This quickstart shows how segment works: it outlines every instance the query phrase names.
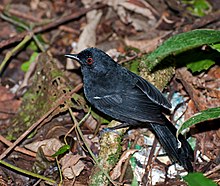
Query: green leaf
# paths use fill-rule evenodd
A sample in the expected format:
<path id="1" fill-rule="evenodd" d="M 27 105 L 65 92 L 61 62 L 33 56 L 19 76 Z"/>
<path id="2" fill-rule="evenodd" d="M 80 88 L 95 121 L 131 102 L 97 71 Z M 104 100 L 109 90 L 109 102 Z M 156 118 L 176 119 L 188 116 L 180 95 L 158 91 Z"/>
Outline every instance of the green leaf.
<path id="1" fill-rule="evenodd" d="M 181 125 L 177 132 L 177 136 L 182 131 L 187 128 L 189 128 L 189 127 L 202 122 L 209 120 L 217 119 L 220 118 L 220 107 L 215 107 L 217 108 L 211 108 L 200 112 L 196 114 L 190 118 L 185 122 Z"/>
<path id="2" fill-rule="evenodd" d="M 140 73 L 138 71 L 139 65 L 139 61 L 138 60 L 134 60 L 134 62 L 133 60 L 130 67 L 130 71 L 131 71 L 136 74 Z"/>
<path id="3" fill-rule="evenodd" d="M 182 1 L 186 4 L 191 5 L 191 6 L 187 7 L 187 10 L 190 11 L 191 14 L 196 16 L 200 16 L 200 17 L 205 15 L 209 12 L 210 12 L 212 7 L 211 6 L 208 1 L 204 0 L 186 0 Z"/>
<path id="4" fill-rule="evenodd" d="M 60 147 L 58 151 L 51 156 L 54 157 L 54 158 L 60 155 L 65 153 L 66 152 L 70 149 L 70 146 L 68 145 L 62 145 L 64 146 Z"/>
<path id="5" fill-rule="evenodd" d="M 187 66 L 187 68 L 191 70 L 193 73 L 196 72 L 200 72 L 200 71 L 209 69 L 214 63 L 215 65 L 215 61 L 217 61 L 220 56 L 219 52 L 218 52 L 215 50 L 202 50 L 199 48 L 195 48 L 177 55 L 175 59 L 178 63 L 176 66 L 178 67 Z"/>
<path id="6" fill-rule="evenodd" d="M 139 182 L 138 182 L 136 177 L 134 176 L 132 181 L 131 186 L 139 186 L 140 185 Z"/>
<path id="7" fill-rule="evenodd" d="M 149 69 L 151 70 L 161 61 L 167 57 L 171 55 L 175 56 L 176 55 L 189 50 L 192 49 L 200 47 L 206 44 L 213 44 L 219 42 L 220 42 L 220 31 L 214 30 L 204 30 L 200 29 L 202 30 L 195 30 L 188 32 L 179 34 L 172 37 L 167 40 L 158 48 L 148 56 L 145 62 L 148 67 L 149 65 Z"/>
<path id="8" fill-rule="evenodd" d="M 184 181 L 188 183 L 189 186 L 217 186 L 217 184 L 211 180 L 207 178 L 201 173 L 189 173 L 189 174 L 183 177 Z"/>
<path id="9" fill-rule="evenodd" d="M 214 64 L 216 63 L 214 61 L 209 59 L 204 59 L 206 60 L 202 60 L 194 62 L 189 63 L 186 65 L 188 69 L 189 69 L 193 72 L 191 73 L 197 72 L 201 72 L 203 70 L 207 70 Z"/>
<path id="10" fill-rule="evenodd" d="M 38 49 L 38 48 L 35 42 L 36 41 L 31 41 L 27 48 L 32 49 L 30 50 L 37 51 Z"/>
<path id="11" fill-rule="evenodd" d="M 31 63 L 34 61 L 35 61 L 35 60 L 39 53 L 37 52 L 33 52 L 29 60 L 25 62 L 21 65 L 21 70 L 25 72 L 27 72 Z"/>
<path id="12" fill-rule="evenodd" d="M 218 51 L 219 53 L 220 51 L 220 43 L 216 44 L 210 45 L 211 48 Z"/>

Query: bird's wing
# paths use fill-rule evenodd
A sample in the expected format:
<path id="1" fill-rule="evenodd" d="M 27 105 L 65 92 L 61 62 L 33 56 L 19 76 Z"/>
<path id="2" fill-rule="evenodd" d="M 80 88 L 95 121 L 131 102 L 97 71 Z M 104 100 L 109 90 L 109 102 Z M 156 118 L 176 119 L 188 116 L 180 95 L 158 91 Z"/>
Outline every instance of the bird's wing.
<path id="1" fill-rule="evenodd" d="M 137 81 L 136 86 L 144 92 L 149 99 L 155 103 L 164 107 L 165 108 L 169 109 L 171 108 L 171 104 L 168 101 L 159 90 L 150 83 L 144 79 L 140 77 L 135 74 L 132 73 L 133 76 L 137 78 Z"/>
<path id="2" fill-rule="evenodd" d="M 119 93 L 113 93 L 108 95 L 102 96 L 97 96 L 93 97 L 93 102 L 94 106 L 106 114 L 118 120 L 126 122 L 138 121 L 141 122 L 156 122 L 160 123 L 161 121 L 161 114 L 160 105 L 157 104 L 150 99 L 146 95 L 142 90 L 135 86 L 125 90 L 124 90 Z"/>

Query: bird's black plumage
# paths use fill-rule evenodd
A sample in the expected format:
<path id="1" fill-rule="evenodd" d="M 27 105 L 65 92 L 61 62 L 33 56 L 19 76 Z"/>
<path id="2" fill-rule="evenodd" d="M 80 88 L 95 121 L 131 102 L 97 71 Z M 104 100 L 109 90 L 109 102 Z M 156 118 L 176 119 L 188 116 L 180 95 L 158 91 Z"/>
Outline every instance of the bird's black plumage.
<path id="1" fill-rule="evenodd" d="M 94 107 L 111 117 L 122 122 L 122 124 L 113 128 L 116 129 L 129 126 L 138 126 L 146 123 L 148 128 L 153 132 L 171 159 L 178 162 L 188 171 L 193 171 L 191 162 L 193 159 L 193 152 L 190 146 L 181 134 L 179 137 L 180 142 L 182 143 L 181 148 L 178 148 L 178 143 L 176 137 L 176 129 L 169 120 L 166 119 L 161 110 L 164 109 L 169 109 L 171 105 L 159 90 L 146 80 L 124 68 L 118 64 L 109 56 L 104 52 L 96 48 L 88 48 L 77 54 L 68 54 L 65 56 L 77 60 L 81 65 L 81 70 L 83 75 L 84 89 L 85 96 Z"/>

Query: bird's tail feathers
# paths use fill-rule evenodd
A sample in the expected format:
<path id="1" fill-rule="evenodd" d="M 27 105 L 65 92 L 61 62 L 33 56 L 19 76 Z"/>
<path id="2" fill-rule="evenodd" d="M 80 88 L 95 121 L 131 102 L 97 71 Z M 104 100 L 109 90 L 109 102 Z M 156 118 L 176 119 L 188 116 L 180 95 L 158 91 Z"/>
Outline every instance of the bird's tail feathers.
<path id="1" fill-rule="evenodd" d="M 165 124 L 150 123 L 152 130 L 152 131 L 155 135 L 162 146 L 167 153 L 171 160 L 177 162 L 181 165 L 189 172 L 193 172 L 192 162 L 194 158 L 193 151 L 191 147 L 185 138 L 180 134 L 178 138 L 178 139 L 181 143 L 181 147 L 178 148 L 178 142 L 176 136 L 176 129 L 174 125 L 164 116 L 164 118 Z"/>

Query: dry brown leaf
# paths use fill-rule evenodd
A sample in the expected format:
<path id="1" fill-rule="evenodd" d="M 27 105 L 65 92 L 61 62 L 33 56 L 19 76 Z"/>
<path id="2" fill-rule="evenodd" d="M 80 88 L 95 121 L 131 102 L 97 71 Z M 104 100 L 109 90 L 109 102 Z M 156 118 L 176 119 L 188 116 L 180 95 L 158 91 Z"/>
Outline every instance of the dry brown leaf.
<path id="1" fill-rule="evenodd" d="M 34 142 L 29 144 L 25 145 L 25 149 L 26 148 L 34 152 L 37 152 L 39 147 L 42 147 L 43 151 L 46 157 L 47 156 L 51 156 L 56 152 L 60 149 L 59 148 L 63 146 L 64 144 L 59 141 L 59 140 L 55 138 L 50 138 L 52 139 L 48 139 L 41 141 Z"/>
<path id="2" fill-rule="evenodd" d="M 65 178 L 72 179 L 79 175 L 84 168 L 85 166 L 85 164 L 79 159 L 84 158 L 83 156 L 70 154 L 66 154 L 62 159 L 61 157 L 60 163 L 62 167 L 62 172 Z"/>
<path id="3" fill-rule="evenodd" d="M 0 98 L 0 102 L 3 101 L 9 100 L 13 99 L 15 95 L 9 91 L 10 90 L 3 86 L 0 86 L 0 96 L 1 94 Z"/>
<path id="4" fill-rule="evenodd" d="M 148 18 L 152 23 L 153 25 L 156 21 L 156 17 L 153 15 L 158 15 L 158 14 L 155 9 L 151 6 L 146 1 L 142 0 L 129 1 L 123 0 L 113 0 L 109 1 L 105 1 L 104 3 L 112 7 L 117 13 L 122 22 L 126 24 L 130 23 L 136 28 L 139 30 L 140 30 L 140 28 L 143 23 L 141 23 L 136 19 L 133 17 L 134 13 L 141 15 Z M 131 11 L 132 13 L 128 12 Z M 128 10 L 130 11 L 125 11 Z M 142 27 L 141 29 L 143 29 Z M 145 21 L 146 23 L 146 20 Z"/>
<path id="5" fill-rule="evenodd" d="M 139 150 L 136 149 L 131 149 L 126 151 L 122 154 L 121 158 L 115 167 L 112 171 L 111 174 L 111 178 L 114 180 L 116 180 L 121 174 L 122 163 L 126 161 L 126 159 L 128 159 L 131 154 L 133 154 Z"/>
<path id="6" fill-rule="evenodd" d="M 150 19 L 154 20 L 156 19 L 151 10 L 147 7 L 142 7 L 137 5 L 130 2 L 124 1 L 126 2 L 120 2 L 119 5 L 131 11 L 142 15 Z"/>
<path id="7" fill-rule="evenodd" d="M 96 129 L 98 124 L 97 120 L 96 120 L 91 116 L 93 115 L 89 115 L 89 117 L 85 120 L 84 124 L 89 130 L 94 131 L 96 130 L 94 129 Z"/>

